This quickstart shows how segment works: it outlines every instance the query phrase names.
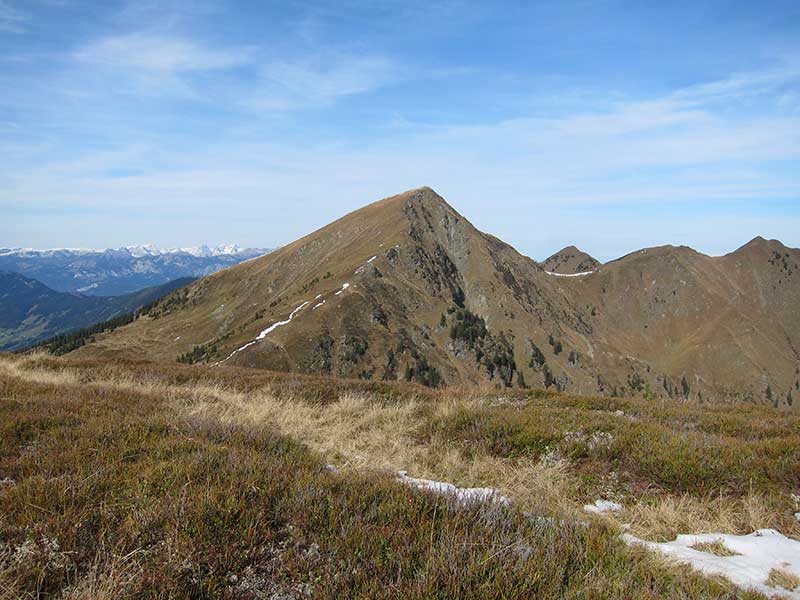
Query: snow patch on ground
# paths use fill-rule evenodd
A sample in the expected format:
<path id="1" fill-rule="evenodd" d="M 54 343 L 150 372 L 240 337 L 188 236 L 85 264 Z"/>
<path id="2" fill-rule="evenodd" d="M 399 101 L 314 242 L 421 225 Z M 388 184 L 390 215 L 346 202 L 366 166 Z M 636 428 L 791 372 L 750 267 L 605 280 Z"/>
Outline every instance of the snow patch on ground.
<path id="1" fill-rule="evenodd" d="M 545 271 L 546 274 L 559 277 L 577 277 L 586 276 L 597 272 L 593 270 L 594 271 L 581 272 L 569 274 L 552 272 L 548 271 Z"/>
<path id="2" fill-rule="evenodd" d="M 377 255 L 373 256 L 369 259 L 368 258 L 367 263 L 372 263 L 377 257 Z"/>
<path id="3" fill-rule="evenodd" d="M 267 335 L 279 327 L 287 324 L 291 322 L 295 315 L 309 304 L 309 301 L 305 301 L 300 305 L 293 310 L 287 319 L 283 321 L 279 321 L 271 325 L 259 333 L 256 340 L 260 340 L 264 339 Z"/>
<path id="4" fill-rule="evenodd" d="M 630 545 L 637 545 L 663 554 L 683 564 L 688 564 L 705 575 L 712 576 L 722 576 L 741 588 L 754 590 L 771 597 L 778 596 L 800 600 L 800 589 L 786 590 L 766 585 L 772 570 L 779 570 L 800 577 L 800 541 L 793 540 L 772 529 L 761 529 L 750 534 L 741 536 L 715 533 L 688 535 L 679 535 L 674 541 L 661 543 L 646 541 L 628 534 L 622 536 L 623 541 Z M 737 555 L 731 556 L 720 556 L 691 548 L 699 544 L 719 542 Z"/>
<path id="5" fill-rule="evenodd" d="M 611 501 L 597 499 L 593 504 L 585 505 L 583 508 L 584 511 L 593 513 L 616 512 L 623 510 L 623 506 L 621 504 Z"/>
<path id="6" fill-rule="evenodd" d="M 326 301 L 324 300 L 316 304 L 312 307 L 312 311 L 315 310 L 325 304 Z"/>
<path id="7" fill-rule="evenodd" d="M 236 349 L 224 359 L 214 364 L 215 367 L 227 361 L 235 355 L 262 340 L 270 333 L 276 329 L 291 322 L 295 315 L 308 305 L 310 301 L 305 301 L 294 309 L 286 320 L 276 322 L 260 332 L 258 336 L 253 340 L 242 346 Z"/>
<path id="8" fill-rule="evenodd" d="M 406 471 L 398 471 L 397 481 L 406 485 L 422 490 L 429 491 L 454 498 L 460 503 L 465 504 L 476 502 L 489 502 L 501 504 L 506 506 L 510 504 L 510 500 L 498 492 L 498 490 L 491 488 L 459 488 L 453 484 L 431 480 L 412 478 L 408 476 Z"/>
<path id="9" fill-rule="evenodd" d="M 342 288 L 333 295 L 337 296 L 340 295 L 350 287 L 350 283 L 344 283 L 342 286 Z"/>

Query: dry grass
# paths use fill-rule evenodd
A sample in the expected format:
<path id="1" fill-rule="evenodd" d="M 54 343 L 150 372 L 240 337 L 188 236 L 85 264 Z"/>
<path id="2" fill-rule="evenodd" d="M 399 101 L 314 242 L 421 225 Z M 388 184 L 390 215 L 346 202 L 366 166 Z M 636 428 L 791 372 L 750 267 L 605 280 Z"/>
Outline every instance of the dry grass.
<path id="1" fill-rule="evenodd" d="M 54 389 L 73 390 L 103 398 L 142 397 L 171 415 L 179 429 L 193 423 L 213 423 L 233 431 L 269 431 L 303 443 L 321 461 L 334 464 L 343 478 L 384 477 L 386 473 L 405 469 L 413 476 L 453 482 L 460 486 L 493 487 L 512 499 L 518 509 L 571 521 L 588 519 L 579 507 L 599 497 L 622 500 L 627 510 L 590 518 L 611 535 L 625 524 L 638 536 L 659 541 L 673 539 L 678 533 L 744 533 L 767 526 L 800 538 L 800 525 L 793 519 L 791 495 L 800 473 L 795 457 L 800 449 L 800 418 L 778 418 L 769 409 L 741 410 L 741 416 L 674 405 L 655 406 L 632 400 L 596 399 L 543 394 L 499 398 L 484 391 L 426 390 L 415 386 L 334 381 L 317 378 L 195 367 L 72 362 L 36 355 L 12 359 L 0 357 L 0 379 L 9 378 Z M 83 578 L 64 589 L 75 598 L 99 597 L 125 587 L 126 577 L 141 583 L 141 563 L 121 563 L 110 559 L 96 560 Z M 603 590 L 610 576 L 604 570 L 600 576 L 586 574 L 587 586 Z M 11 575 L 0 570 L 0 588 L 12 586 Z M 640 557 L 656 570 L 656 559 Z"/>
<path id="2" fill-rule="evenodd" d="M 787 522 L 782 514 L 770 508 L 764 495 L 759 493 L 750 493 L 742 497 L 711 496 L 697 497 L 688 494 L 674 495 L 664 495 L 629 505 L 625 517 L 625 522 L 632 524 L 632 532 L 639 537 L 655 541 L 668 541 L 683 533 L 695 533 L 712 532 L 742 534 Z M 609 514 L 607 518 L 616 522 L 620 522 L 615 514 Z M 788 531 L 792 531 L 790 521 Z"/>
<path id="3" fill-rule="evenodd" d="M 455 407 L 481 406 L 484 401 L 447 399 L 433 406 L 413 397 L 394 403 L 377 403 L 367 395 L 345 394 L 335 402 L 323 405 L 306 404 L 290 398 L 278 398 L 269 390 L 251 394 L 244 394 L 228 389 L 201 387 L 181 408 L 187 415 L 218 419 L 225 423 L 272 425 L 285 435 L 300 440 L 314 450 L 321 453 L 339 469 L 398 471 L 404 469 L 414 476 L 447 481 L 466 487 L 496 487 L 527 509 L 564 508 L 564 500 L 568 498 L 566 468 L 562 460 L 546 464 L 537 460 L 511 460 L 489 455 L 465 456 L 457 444 L 445 438 L 421 439 L 418 434 L 421 424 L 433 416 L 447 416 Z"/>
<path id="4" fill-rule="evenodd" d="M 767 584 L 773 587 L 780 587 L 786 590 L 793 591 L 800 587 L 800 578 L 786 571 L 777 569 L 774 569 L 770 572 Z"/>
<path id="5" fill-rule="evenodd" d="M 254 386 L 246 382 L 250 378 L 225 378 L 220 369 L 198 380 L 181 376 L 192 369 L 144 369 L 101 363 L 84 370 L 41 354 L 0 362 L 4 372 L 51 385 L 84 384 L 159 396 L 170 401 L 186 418 L 211 418 L 227 424 L 274 427 L 283 434 L 303 442 L 341 470 L 407 471 L 413 476 L 448 481 L 460 486 L 495 487 L 527 511 L 580 517 L 580 506 L 598 497 L 615 497 L 624 502 L 626 511 L 599 517 L 644 538 L 663 542 L 681 533 L 719 532 L 740 534 L 769 527 L 800 538 L 800 526 L 792 515 L 790 492 L 770 483 L 755 490 L 752 483 L 710 491 L 691 489 L 690 482 L 711 477 L 691 471 L 694 457 L 675 442 L 686 443 L 686 420 L 700 420 L 704 430 L 714 431 L 729 452 L 741 462 L 742 478 L 755 474 L 740 457 L 775 440 L 785 455 L 787 439 L 800 451 L 800 418 L 773 419 L 772 411 L 762 409 L 764 418 L 755 419 L 745 411 L 742 421 L 716 409 L 695 412 L 685 406 L 648 404 L 629 400 L 575 398 L 548 393 L 528 399 L 523 396 L 499 398 L 485 390 L 442 390 L 434 393 L 415 386 L 358 389 L 359 384 L 338 386 L 334 395 L 318 389 L 321 378 L 274 377 L 266 382 L 260 373 Z M 713 475 L 727 465 L 716 455 L 710 432 L 701 434 L 703 468 Z M 644 447 L 650 472 L 626 472 L 624 461 Z M 790 460 L 786 470 L 788 481 L 798 481 L 800 465 Z M 593 447 L 591 430 L 611 432 Z M 681 483 L 681 469 L 687 469 L 688 483 Z M 620 407 L 627 414 L 621 419 L 613 414 Z M 194 370 L 194 378 L 208 370 Z M 645 470 L 638 463 L 627 468 Z"/>
<path id="6" fill-rule="evenodd" d="M 739 555 L 738 553 L 731 551 L 721 540 L 716 540 L 712 542 L 704 542 L 698 543 L 690 547 L 696 550 L 713 554 L 717 556 L 727 557 Z"/>
<path id="7" fill-rule="evenodd" d="M 648 555 L 628 551 L 607 527 L 528 518 L 515 508 L 483 506 L 459 507 L 437 496 L 419 493 L 393 482 L 390 477 L 353 467 L 341 474 L 324 471 L 322 457 L 275 430 L 279 427 L 308 435 L 316 445 L 354 457 L 374 452 L 389 464 L 388 447 L 400 452 L 399 445 L 381 444 L 379 436 L 398 430 L 411 445 L 425 443 L 407 423 L 437 411 L 418 398 L 382 407 L 355 393 L 328 407 L 301 402 L 292 406 L 265 392 L 251 397 L 229 386 L 177 384 L 144 371 L 138 383 L 130 371 L 107 365 L 95 371 L 40 363 L 6 364 L 0 370 L 0 474 L 15 481 L 0 490 L 0 598 L 304 598 L 311 593 L 318 598 L 520 598 L 637 597 L 726 598 L 732 588 L 679 570 L 663 568 Z M 512 477 L 483 472 L 464 458 L 449 459 L 469 477 Z M 425 466 L 433 461 L 411 449 L 401 456 Z M 238 409 L 247 418 L 232 418 Z"/>

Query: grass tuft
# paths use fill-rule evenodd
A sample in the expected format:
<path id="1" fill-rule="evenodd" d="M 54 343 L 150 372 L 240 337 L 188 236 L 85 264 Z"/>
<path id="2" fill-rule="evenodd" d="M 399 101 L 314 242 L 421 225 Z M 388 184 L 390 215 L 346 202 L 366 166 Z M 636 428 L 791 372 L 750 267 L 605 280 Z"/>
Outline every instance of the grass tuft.
<path id="1" fill-rule="evenodd" d="M 721 540 L 716 540 L 712 542 L 700 542 L 690 547 L 699 551 L 713 554 L 717 556 L 726 557 L 735 556 L 739 554 L 730 550 Z"/>
<path id="2" fill-rule="evenodd" d="M 767 585 L 774 587 L 780 587 L 786 590 L 793 591 L 800 587 L 800 578 L 793 574 L 784 570 L 776 569 L 771 569 L 767 583 Z"/>

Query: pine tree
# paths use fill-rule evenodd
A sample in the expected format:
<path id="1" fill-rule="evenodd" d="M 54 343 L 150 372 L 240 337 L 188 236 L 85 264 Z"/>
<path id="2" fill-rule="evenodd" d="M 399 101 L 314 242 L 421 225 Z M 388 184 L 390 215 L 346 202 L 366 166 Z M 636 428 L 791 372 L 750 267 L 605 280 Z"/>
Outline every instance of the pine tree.
<path id="1" fill-rule="evenodd" d="M 683 376 L 682 379 L 681 383 L 683 395 L 685 399 L 689 398 L 690 391 L 690 387 L 687 381 L 685 376 Z"/>

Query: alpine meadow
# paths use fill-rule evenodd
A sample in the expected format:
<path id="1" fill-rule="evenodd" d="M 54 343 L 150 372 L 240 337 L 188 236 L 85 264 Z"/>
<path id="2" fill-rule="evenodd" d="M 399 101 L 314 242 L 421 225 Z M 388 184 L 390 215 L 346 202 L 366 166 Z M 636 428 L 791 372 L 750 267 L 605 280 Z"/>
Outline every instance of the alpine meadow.
<path id="1" fill-rule="evenodd" d="M 0 416 L 0 600 L 612 599 L 800 599 L 800 5 L 784 0 L 753 4 L 711 0 L 667 3 L 610 1 L 249 2 L 214 0 L 0 1 Z"/>

